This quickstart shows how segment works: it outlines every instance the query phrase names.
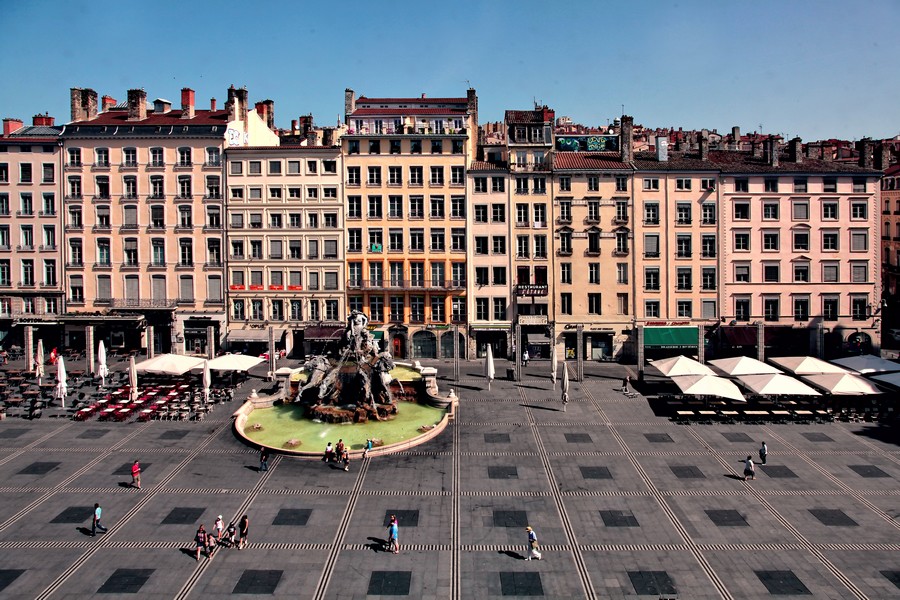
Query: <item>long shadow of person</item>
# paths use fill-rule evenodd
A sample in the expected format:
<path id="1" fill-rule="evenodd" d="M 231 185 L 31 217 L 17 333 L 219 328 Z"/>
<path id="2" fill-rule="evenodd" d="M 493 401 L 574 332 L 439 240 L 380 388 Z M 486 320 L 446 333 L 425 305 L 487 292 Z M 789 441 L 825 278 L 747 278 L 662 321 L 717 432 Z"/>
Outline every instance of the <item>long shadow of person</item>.
<path id="1" fill-rule="evenodd" d="M 388 541 L 380 538 L 372 537 L 367 537 L 370 542 L 365 546 L 375 552 L 387 552 L 387 547 Z"/>
<path id="2" fill-rule="evenodd" d="M 77 530 L 81 533 L 86 536 L 91 536 L 92 534 L 91 529 L 87 527 L 78 527 Z"/>
<path id="3" fill-rule="evenodd" d="M 519 553 L 511 550 L 505 550 L 501 551 L 498 551 L 498 554 L 502 554 L 514 559 L 520 560 L 524 560 L 526 557 Z"/>

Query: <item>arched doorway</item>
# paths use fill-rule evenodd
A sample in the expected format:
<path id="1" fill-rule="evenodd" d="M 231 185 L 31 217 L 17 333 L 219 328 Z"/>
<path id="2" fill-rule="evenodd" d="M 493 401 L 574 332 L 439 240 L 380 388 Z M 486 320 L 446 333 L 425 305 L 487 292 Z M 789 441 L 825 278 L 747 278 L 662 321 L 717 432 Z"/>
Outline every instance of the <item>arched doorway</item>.
<path id="1" fill-rule="evenodd" d="M 442 358 L 453 358 L 453 332 L 450 331 L 443 334 L 440 339 L 441 355 Z M 457 353 L 460 358 L 465 358 L 465 337 L 461 332 L 458 337 L 457 346 Z"/>
<path id="2" fill-rule="evenodd" d="M 391 348 L 393 358 L 406 359 L 406 347 L 407 339 L 405 335 L 401 334 L 397 334 L 392 337 Z"/>
<path id="3" fill-rule="evenodd" d="M 847 337 L 848 347 L 847 349 L 850 354 L 867 354 L 871 352 L 872 346 L 872 341 L 870 335 L 864 332 L 856 332 Z"/>
<path id="4" fill-rule="evenodd" d="M 435 334 L 429 331 L 418 331 L 412 335 L 412 358 L 437 358 L 437 340 Z"/>

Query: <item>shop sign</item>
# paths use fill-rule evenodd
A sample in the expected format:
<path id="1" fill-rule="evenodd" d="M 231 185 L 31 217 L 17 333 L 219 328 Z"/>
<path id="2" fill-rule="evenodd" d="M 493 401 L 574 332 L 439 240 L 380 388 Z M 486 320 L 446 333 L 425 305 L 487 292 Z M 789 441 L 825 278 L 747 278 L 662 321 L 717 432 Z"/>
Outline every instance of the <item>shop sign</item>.
<path id="1" fill-rule="evenodd" d="M 548 325 L 548 315 L 520 315 L 518 318 L 518 323 L 521 325 Z"/>

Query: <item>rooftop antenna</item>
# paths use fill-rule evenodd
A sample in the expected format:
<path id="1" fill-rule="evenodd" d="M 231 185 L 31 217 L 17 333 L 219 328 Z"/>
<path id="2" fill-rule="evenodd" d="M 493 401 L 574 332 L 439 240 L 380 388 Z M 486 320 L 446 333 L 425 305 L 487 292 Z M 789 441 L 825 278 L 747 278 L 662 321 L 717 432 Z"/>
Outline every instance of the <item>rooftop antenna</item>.
<path id="1" fill-rule="evenodd" d="M 621 114 L 624 115 L 625 113 L 624 108 L 624 104 L 621 104 L 621 112 L 622 110 Z"/>

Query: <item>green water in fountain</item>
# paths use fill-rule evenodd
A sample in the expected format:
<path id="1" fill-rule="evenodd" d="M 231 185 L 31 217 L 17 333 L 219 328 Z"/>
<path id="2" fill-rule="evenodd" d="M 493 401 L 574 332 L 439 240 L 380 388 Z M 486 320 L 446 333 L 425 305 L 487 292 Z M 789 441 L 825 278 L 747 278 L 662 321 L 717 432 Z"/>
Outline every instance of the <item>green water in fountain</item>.
<path id="1" fill-rule="evenodd" d="M 301 444 L 289 449 L 307 452 L 322 452 L 329 441 L 335 445 L 340 438 L 352 450 L 362 450 L 367 439 L 382 439 L 385 445 L 407 440 L 421 434 L 420 427 L 437 424 L 443 417 L 446 411 L 412 402 L 400 402 L 396 418 L 388 421 L 370 421 L 364 424 L 340 424 L 318 423 L 310 420 L 305 416 L 303 406 L 287 405 L 255 410 L 249 415 L 243 433 L 248 439 L 275 449 L 284 448 L 287 441 L 293 439 L 300 440 Z M 262 425 L 260 430 L 253 430 L 256 424 Z"/>

